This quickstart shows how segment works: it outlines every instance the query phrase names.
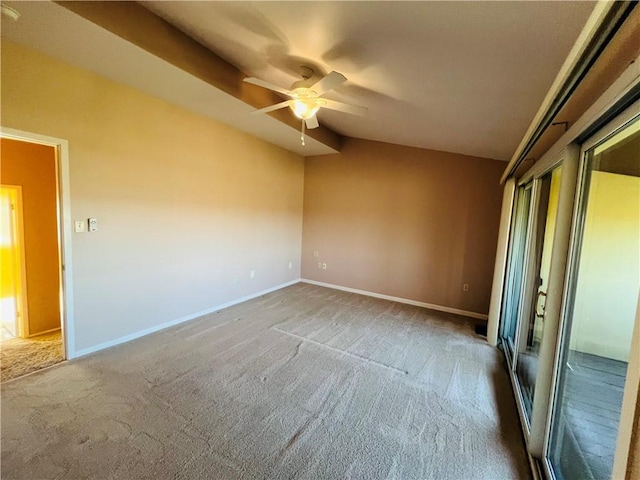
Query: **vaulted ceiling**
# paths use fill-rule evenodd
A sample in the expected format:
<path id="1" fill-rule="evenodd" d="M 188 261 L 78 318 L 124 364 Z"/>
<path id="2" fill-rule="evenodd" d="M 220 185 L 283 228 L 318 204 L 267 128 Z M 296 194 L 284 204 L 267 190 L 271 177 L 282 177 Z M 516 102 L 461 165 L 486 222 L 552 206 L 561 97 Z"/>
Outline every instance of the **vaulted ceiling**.
<path id="1" fill-rule="evenodd" d="M 326 97 L 369 108 L 369 114 L 364 118 L 323 110 L 317 115 L 322 126 L 340 135 L 505 160 L 511 157 L 596 2 L 562 1 L 552 2 L 200 2 L 140 2 L 144 6 L 243 72 L 288 88 L 299 76 L 299 66 L 310 66 L 319 77 L 335 69 L 349 79 Z M 335 152 L 334 146 L 316 140 L 301 148 L 299 136 L 292 128 L 269 116 L 250 116 L 251 107 L 114 34 L 60 6 L 51 3 L 6 2 L 24 14 L 20 21 L 9 24 L 3 19 L 2 35 L 217 119 L 304 155 Z M 193 99 L 194 88 L 201 93 Z"/>
<path id="2" fill-rule="evenodd" d="M 154 2 L 142 3 L 247 73 L 286 87 L 298 79 L 299 65 L 310 65 L 322 75 L 336 69 L 349 79 L 349 83 L 330 94 L 330 98 L 369 108 L 369 116 L 361 118 L 321 109 L 319 121 L 342 135 L 506 160 L 513 153 L 593 7 L 593 3 L 573 2 L 224 2 Z"/>

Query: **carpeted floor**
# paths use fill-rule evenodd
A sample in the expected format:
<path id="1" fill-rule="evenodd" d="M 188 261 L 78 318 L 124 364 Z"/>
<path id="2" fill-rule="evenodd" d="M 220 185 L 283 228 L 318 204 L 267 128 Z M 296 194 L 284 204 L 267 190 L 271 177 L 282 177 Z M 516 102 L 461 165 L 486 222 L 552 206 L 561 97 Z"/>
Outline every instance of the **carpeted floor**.
<path id="1" fill-rule="evenodd" d="M 19 338 L 5 340 L 0 343 L 0 381 L 6 381 L 41 369 L 63 361 L 62 342 L 61 331 L 51 333 L 25 339 Z"/>
<path id="2" fill-rule="evenodd" d="M 461 317 L 305 284 L 298 284 L 144 338 L 7 383 L 2 386 L 2 478 L 55 479 L 101 478 L 120 479 L 352 478 L 357 479 L 530 479 L 513 393 L 499 352 L 473 333 L 473 324 Z"/>

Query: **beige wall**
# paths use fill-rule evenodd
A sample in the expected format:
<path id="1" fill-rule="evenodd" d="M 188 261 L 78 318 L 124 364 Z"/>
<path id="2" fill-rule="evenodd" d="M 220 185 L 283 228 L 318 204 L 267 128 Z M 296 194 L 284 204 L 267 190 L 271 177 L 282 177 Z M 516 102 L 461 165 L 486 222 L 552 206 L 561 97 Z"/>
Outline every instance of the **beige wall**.
<path id="1" fill-rule="evenodd" d="M 640 284 L 640 177 L 593 171 L 591 176 L 574 305 L 570 345 L 571 349 L 628 362 Z"/>
<path id="2" fill-rule="evenodd" d="M 303 278 L 484 314 L 488 312 L 502 195 L 499 179 L 505 164 L 497 161 L 362 140 L 352 139 L 346 142 L 340 154 L 306 158 L 305 169 L 304 217 L 302 274 Z M 317 269 L 317 262 L 327 263 L 327 270 Z M 463 292 L 463 283 L 469 283 L 469 292 Z M 312 254 L 315 250 L 320 254 L 316 259 Z"/>
<path id="3" fill-rule="evenodd" d="M 72 235 L 76 347 L 79 351 L 172 321 L 298 278 L 301 240 L 304 167 L 303 158 L 251 136 L 109 80 L 19 46 L 2 39 L 2 126 L 67 139 L 70 151 L 71 208 L 73 219 L 98 218 L 99 231 Z M 250 270 L 255 270 L 255 278 L 250 278 Z"/>
<path id="4" fill-rule="evenodd" d="M 34 335 L 60 327 L 59 274 L 55 151 L 53 147 L 6 139 L 0 139 L 0 183 L 7 185 L 22 186 L 23 223 L 24 233 L 29 334 Z"/>

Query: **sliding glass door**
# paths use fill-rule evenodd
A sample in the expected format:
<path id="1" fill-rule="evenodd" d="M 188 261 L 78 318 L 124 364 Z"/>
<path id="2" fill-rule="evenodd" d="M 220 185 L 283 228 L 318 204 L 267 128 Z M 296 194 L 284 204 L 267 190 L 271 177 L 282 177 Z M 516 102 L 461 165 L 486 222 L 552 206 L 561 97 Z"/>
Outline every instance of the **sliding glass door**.
<path id="1" fill-rule="evenodd" d="M 611 479 L 623 395 L 640 286 L 640 121 L 636 120 L 613 135 L 600 141 L 586 151 L 575 227 L 570 270 L 561 337 L 557 379 L 549 440 L 547 446 L 547 467 L 558 480 Z"/>
<path id="2" fill-rule="evenodd" d="M 543 333 L 545 304 L 549 279 L 551 255 L 557 214 L 561 167 L 559 166 L 536 181 L 535 198 L 536 202 L 533 214 L 527 260 L 525 290 L 522 296 L 522 304 L 515 370 L 519 389 L 527 421 L 531 420 L 536 379 L 538 371 L 538 361 Z"/>
<path id="3" fill-rule="evenodd" d="M 504 299 L 501 336 L 502 344 L 509 361 L 527 427 L 530 425 L 538 366 L 538 358 L 543 335 L 545 301 L 547 293 L 552 248 L 556 221 L 560 180 L 562 168 L 558 166 L 550 172 L 520 187 L 517 194 L 511 237 L 510 256 L 507 278 L 507 293 Z"/>
<path id="4" fill-rule="evenodd" d="M 507 293 L 505 297 L 501 325 L 501 336 L 506 355 L 513 361 L 515 352 L 517 325 L 521 296 L 524 271 L 527 235 L 528 229 L 532 195 L 532 183 L 521 187 L 517 190 L 515 213 L 511 238 L 507 283 Z"/>

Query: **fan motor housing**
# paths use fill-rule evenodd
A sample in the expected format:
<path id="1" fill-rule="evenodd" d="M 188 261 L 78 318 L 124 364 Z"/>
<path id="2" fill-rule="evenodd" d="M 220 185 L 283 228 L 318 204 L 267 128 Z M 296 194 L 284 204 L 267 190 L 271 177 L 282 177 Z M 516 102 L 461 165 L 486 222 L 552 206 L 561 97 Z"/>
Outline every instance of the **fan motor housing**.
<path id="1" fill-rule="evenodd" d="M 292 84 L 291 89 L 294 92 L 299 93 L 296 91 L 301 90 L 306 90 L 310 92 L 312 92 L 313 91 L 308 88 L 314 83 L 307 79 L 305 80 L 297 81 Z M 313 92 L 316 97 L 318 93 Z"/>

